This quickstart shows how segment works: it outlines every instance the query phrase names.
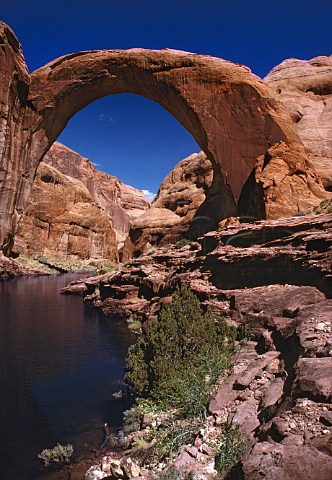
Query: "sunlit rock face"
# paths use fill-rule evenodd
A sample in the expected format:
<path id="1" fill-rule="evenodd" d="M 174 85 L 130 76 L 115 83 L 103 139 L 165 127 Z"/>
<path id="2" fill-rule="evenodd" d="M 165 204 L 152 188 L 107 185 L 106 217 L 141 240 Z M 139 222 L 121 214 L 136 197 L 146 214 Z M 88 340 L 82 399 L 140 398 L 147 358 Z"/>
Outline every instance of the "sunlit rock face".
<path id="1" fill-rule="evenodd" d="M 33 188 L 24 214 L 21 220 L 18 231 L 15 237 L 14 252 L 27 254 L 32 256 L 41 255 L 64 258 L 71 260 L 106 259 L 117 262 L 118 258 L 117 251 L 116 236 L 107 213 L 95 202 L 87 188 L 80 181 L 63 174 L 53 167 L 42 162 L 39 166 Z"/>
<path id="2" fill-rule="evenodd" d="M 307 155 L 294 127 L 289 115 L 278 100 L 277 95 L 247 68 L 218 58 L 167 49 L 159 51 L 141 49 L 89 51 L 71 54 L 57 59 L 29 75 L 19 43 L 9 27 L 0 23 L 0 70 L 1 74 L 0 113 L 0 155 L 2 168 L 0 174 L 0 217 L 1 229 L 0 244 L 4 252 L 10 253 L 17 225 L 29 195 L 38 164 L 74 114 L 95 100 L 107 95 L 126 92 L 142 95 L 155 101 L 168 110 L 193 136 L 223 179 L 231 202 L 237 207 L 244 186 L 253 175 L 250 188 L 258 199 L 257 215 L 268 218 L 290 215 L 299 209 L 299 202 L 302 209 L 318 204 L 326 195 L 314 171 L 308 163 Z M 297 180 L 296 195 L 288 195 Z"/>
<path id="3" fill-rule="evenodd" d="M 123 183 L 116 177 L 97 170 L 91 161 L 58 142 L 55 142 L 45 156 L 43 161 L 59 170 L 63 174 L 81 181 L 85 185 L 94 201 L 106 212 L 110 219 L 112 226 L 116 233 L 118 248 L 121 248 L 133 221 L 143 213 L 150 207 L 150 203 L 146 198 L 143 192 Z"/>
<path id="4" fill-rule="evenodd" d="M 310 160 L 314 166 L 326 189 L 332 191 L 332 66 L 332 56 L 322 56 L 307 60 L 288 59 L 271 70 L 264 80 L 276 93 L 290 114 L 299 135 L 305 146 Z"/>
<path id="5" fill-rule="evenodd" d="M 142 192 L 124 184 L 117 178 L 97 170 L 89 160 L 58 142 L 55 142 L 37 169 L 37 175 L 15 239 L 14 252 L 32 255 L 40 254 L 77 259 L 102 258 L 118 261 L 117 248 L 122 245 L 123 239 L 128 233 L 133 219 L 143 213 L 150 205 Z"/>
<path id="6" fill-rule="evenodd" d="M 132 256 L 137 256 L 147 252 L 153 247 L 159 245 L 167 245 L 178 240 L 184 235 L 190 238 L 196 238 L 217 226 L 219 218 L 224 218 L 226 212 L 230 214 L 236 214 L 237 210 L 233 202 L 229 198 L 227 189 L 218 173 L 213 171 L 213 166 L 203 151 L 189 156 L 178 163 L 162 182 L 157 195 L 150 209 L 134 221 L 128 237 L 123 248 L 123 259 L 126 260 Z"/>

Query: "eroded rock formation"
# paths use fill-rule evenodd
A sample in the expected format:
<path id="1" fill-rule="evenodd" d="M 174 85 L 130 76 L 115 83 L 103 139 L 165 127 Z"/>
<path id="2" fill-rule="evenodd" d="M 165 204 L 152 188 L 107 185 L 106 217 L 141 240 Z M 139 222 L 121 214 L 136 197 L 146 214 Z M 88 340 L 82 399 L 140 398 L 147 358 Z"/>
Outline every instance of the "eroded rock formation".
<path id="1" fill-rule="evenodd" d="M 116 233 L 118 246 L 120 248 L 128 234 L 132 222 L 150 207 L 150 203 L 146 198 L 142 191 L 136 189 L 123 183 L 116 177 L 100 171 L 96 169 L 94 165 L 90 161 L 79 154 L 58 142 L 55 142 L 45 156 L 43 162 L 53 166 L 62 173 L 68 176 L 81 181 L 85 185 L 93 199 L 108 215 L 111 221 L 112 226 Z"/>
<path id="2" fill-rule="evenodd" d="M 214 175 L 212 164 L 203 152 L 189 156 L 177 164 L 162 182 L 157 195 L 148 211 L 134 221 L 123 250 L 123 259 L 127 260 L 133 255 L 137 256 L 157 245 L 166 245 L 180 239 L 182 235 L 190 230 L 190 223 L 194 216 L 201 217 L 200 230 L 196 233 L 201 235 L 217 225 L 218 219 L 223 217 L 222 209 L 232 212 L 223 197 L 224 187 L 221 180 L 217 182 L 218 174 Z M 213 182 L 215 187 L 211 188 Z M 204 202 L 204 207 L 200 208 Z M 206 199 L 209 194 L 209 200 Z"/>
<path id="3" fill-rule="evenodd" d="M 101 259 L 108 259 L 114 262 L 118 261 L 116 236 L 107 213 L 95 202 L 87 188 L 80 181 L 63 174 L 53 167 L 42 162 L 39 166 L 33 188 L 30 196 L 15 239 L 14 249 L 15 253 L 22 253 L 34 256 L 38 254 L 74 260 Z"/>
<path id="4" fill-rule="evenodd" d="M 326 189 L 332 190 L 332 62 L 332 56 L 321 56 L 308 60 L 289 59 L 276 66 L 264 79 L 265 83 L 274 89 L 279 98 L 289 112 L 296 127 L 298 133 L 306 148 L 310 159 L 314 166 Z"/>
<path id="5" fill-rule="evenodd" d="M 201 235 L 215 227 L 218 219 L 225 218 L 225 210 L 230 215 L 256 215 L 258 207 L 249 203 L 255 201 L 250 190 L 250 181 L 255 182 L 253 177 L 248 181 L 248 185 L 243 189 L 238 211 L 232 211 L 230 206 L 224 207 L 227 200 L 222 194 L 225 190 L 222 180 L 216 171 L 212 187 L 210 190 L 213 177 L 212 166 L 205 154 L 201 152 L 180 162 L 164 180 L 157 198 L 152 207 L 167 209 L 162 211 L 151 210 L 132 227 L 125 249 L 125 258 L 129 258 L 131 252 L 138 254 L 147 250 L 151 245 L 167 243 L 171 238 L 175 239 L 189 228 L 189 222 L 194 218 L 189 237 Z M 279 98 L 289 112 L 299 135 L 305 146 L 308 154 L 326 190 L 332 190 L 332 56 L 328 57 L 318 57 L 308 61 L 292 59 L 286 60 L 276 67 L 264 78 L 264 82 L 274 89 Z M 292 186 L 295 190 L 284 193 L 289 197 L 293 195 L 298 196 L 301 187 L 296 180 Z M 286 174 L 281 162 L 280 175 Z M 269 173 L 261 176 L 268 182 Z M 178 214 L 178 220 L 171 212 Z M 150 229 L 149 220 L 154 223 Z M 177 205 L 177 201 L 186 203 Z M 196 224 L 195 217 L 199 217 Z M 160 224 L 156 222 L 160 217 Z"/>
<path id="6" fill-rule="evenodd" d="M 199 448 L 220 437 L 221 426 L 227 423 L 237 424 L 248 445 L 245 455 L 232 473 L 232 478 L 251 480 L 262 478 L 300 480 L 305 472 L 306 480 L 329 479 L 332 474 L 331 443 L 332 427 L 332 386 L 331 382 L 332 352 L 331 325 L 332 293 L 331 273 L 332 269 L 332 215 L 312 215 L 301 217 L 231 226 L 219 231 L 209 233 L 200 241 L 182 247 L 174 245 L 132 260 L 118 272 L 85 280 L 68 287 L 64 292 L 73 291 L 83 294 L 87 303 L 98 307 L 110 315 L 137 316 L 145 328 L 158 311 L 162 303 L 168 300 L 178 282 L 186 282 L 197 295 L 203 305 L 224 316 L 233 324 L 250 332 L 250 339 L 238 352 L 234 367 L 212 397 L 209 408 L 211 414 L 192 445 L 184 445 L 179 454 L 163 469 L 172 465 L 179 469 L 179 479 L 186 472 L 201 474 L 207 479 L 214 479 L 213 448 Z M 146 478 L 146 470 L 140 470 L 138 478 Z"/>
<path id="7" fill-rule="evenodd" d="M 132 221 L 149 208 L 150 204 L 142 192 L 124 184 L 117 178 L 97 170 L 90 161 L 59 142 L 55 142 L 38 167 L 35 181 L 15 239 L 13 253 L 24 253 L 30 255 L 43 254 L 59 257 L 77 259 L 108 259 L 112 261 L 118 261 L 117 249 L 122 246 L 123 240 L 128 234 Z"/>
<path id="8" fill-rule="evenodd" d="M 153 51 L 140 49 L 79 52 L 57 59 L 29 75 L 19 43 L 9 27 L 0 23 L 1 114 L 0 155 L 2 167 L 0 173 L 0 215 L 1 231 L 0 244 L 5 253 L 10 251 L 18 220 L 22 214 L 31 188 L 36 169 L 44 155 L 75 113 L 93 101 L 106 95 L 127 92 L 143 95 L 157 102 L 169 111 L 194 137 L 223 179 L 228 198 L 227 205 L 237 206 L 245 185 L 258 217 L 274 218 L 293 214 L 296 210 L 307 210 L 310 206 L 318 204 L 326 195 L 314 171 L 308 163 L 306 152 L 287 113 L 272 90 L 246 68 L 218 58 L 172 50 Z"/>

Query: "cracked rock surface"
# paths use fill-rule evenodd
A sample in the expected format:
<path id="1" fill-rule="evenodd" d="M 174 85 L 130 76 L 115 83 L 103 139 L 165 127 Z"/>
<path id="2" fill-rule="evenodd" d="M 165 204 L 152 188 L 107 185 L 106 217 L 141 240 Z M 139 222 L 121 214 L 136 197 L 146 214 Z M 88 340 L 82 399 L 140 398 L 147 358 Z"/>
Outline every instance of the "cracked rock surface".
<path id="1" fill-rule="evenodd" d="M 332 215 L 312 215 L 285 219 L 281 221 L 262 221 L 251 224 L 233 225 L 206 235 L 200 240 L 184 246 L 174 245 L 130 261 L 119 271 L 104 276 L 87 279 L 67 287 L 63 292 L 78 291 L 84 295 L 85 302 L 100 308 L 109 315 L 135 316 L 141 320 L 145 328 L 158 311 L 162 303 L 169 300 L 177 282 L 186 282 L 199 298 L 203 306 L 208 306 L 217 314 L 225 316 L 230 323 L 251 333 L 248 340 L 238 353 L 232 370 L 227 378 L 222 381 L 211 399 L 209 408 L 211 416 L 202 441 L 213 438 L 221 424 L 226 422 L 238 425 L 248 444 L 247 452 L 228 478 L 232 479 L 253 480 L 268 478 L 273 480 L 300 479 L 312 480 L 332 478 L 332 410 L 331 399 L 332 377 L 332 299 L 331 278 L 332 250 Z M 202 473 L 202 457 L 188 445 L 181 451 L 178 465 L 187 465 L 188 459 L 192 471 L 201 472 L 204 478 L 213 478 L 213 467 Z"/>

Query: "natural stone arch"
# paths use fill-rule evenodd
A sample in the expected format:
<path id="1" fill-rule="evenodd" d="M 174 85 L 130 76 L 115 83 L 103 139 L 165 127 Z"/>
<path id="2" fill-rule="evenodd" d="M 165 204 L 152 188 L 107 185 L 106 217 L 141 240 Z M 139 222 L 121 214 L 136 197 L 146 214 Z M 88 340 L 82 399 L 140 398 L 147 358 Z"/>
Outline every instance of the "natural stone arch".
<path id="1" fill-rule="evenodd" d="M 272 218 L 298 210 L 298 201 L 282 198 L 297 174 L 301 175 L 300 188 L 305 203 L 318 203 L 318 197 L 324 196 L 320 184 L 307 162 L 306 154 L 289 117 L 271 90 L 246 67 L 217 58 L 172 50 L 147 50 L 141 49 L 89 51 L 72 54 L 57 59 L 29 75 L 20 45 L 12 31 L 4 24 L 0 22 L 0 79 L 3 83 L 0 125 L 0 156 L 3 166 L 0 175 L 0 222 L 2 226 L 0 243 L 5 251 L 9 250 L 17 224 L 28 196 L 36 169 L 44 155 L 75 113 L 93 101 L 107 95 L 119 93 L 134 93 L 150 98 L 165 108 L 190 132 L 211 161 L 215 169 L 223 179 L 232 213 L 238 202 L 242 189 L 252 172 L 256 168 L 256 183 L 260 185 L 258 202 L 263 204 L 264 216 Z M 276 180 L 266 167 L 274 164 L 284 177 Z"/>

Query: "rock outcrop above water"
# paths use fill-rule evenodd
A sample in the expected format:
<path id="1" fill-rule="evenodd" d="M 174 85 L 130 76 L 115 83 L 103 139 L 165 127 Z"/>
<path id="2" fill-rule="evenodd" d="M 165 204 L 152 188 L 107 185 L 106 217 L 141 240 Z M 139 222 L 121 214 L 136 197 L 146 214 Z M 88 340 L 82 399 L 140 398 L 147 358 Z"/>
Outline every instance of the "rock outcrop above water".
<path id="1" fill-rule="evenodd" d="M 267 86 L 247 68 L 218 58 L 167 49 L 159 51 L 141 49 L 88 51 L 75 53 L 59 58 L 29 75 L 20 44 L 8 26 L 0 22 L 0 57 L 1 87 L 0 156 L 3 167 L 0 173 L 0 221 L 1 225 L 0 244 L 4 253 L 10 253 L 18 222 L 26 205 L 38 164 L 74 114 L 95 100 L 110 94 L 128 92 L 148 97 L 164 107 L 193 135 L 200 147 L 207 155 L 223 180 L 227 205 L 237 208 L 242 199 L 249 209 L 254 209 L 256 218 L 276 218 L 293 214 L 299 210 L 307 210 L 326 198 L 326 194 L 308 160 L 307 155 L 288 114 L 272 89 Z M 233 212 L 224 212 L 226 218 Z"/>
<path id="2" fill-rule="evenodd" d="M 250 333 L 250 338 L 240 351 L 229 377 L 221 383 L 211 400 L 209 409 L 211 415 L 193 445 L 185 445 L 178 456 L 169 465 L 203 474 L 206 479 L 212 479 L 211 452 L 207 456 L 199 447 L 215 437 L 224 422 L 236 423 L 248 443 L 247 451 L 231 477 L 246 480 L 268 477 L 275 480 L 289 478 L 300 480 L 305 472 L 306 480 L 316 480 L 319 471 L 319 477 L 328 480 L 332 474 L 331 444 L 332 432 L 332 387 L 331 378 L 332 356 L 332 253 L 332 215 L 310 215 L 286 219 L 229 226 L 221 230 L 208 233 L 201 241 L 182 246 L 175 245 L 158 249 L 155 253 L 131 260 L 118 272 L 84 281 L 68 287 L 65 291 L 79 289 L 88 304 L 96 306 L 111 315 L 136 316 L 143 322 L 143 329 L 154 318 L 162 303 L 169 300 L 177 282 L 186 282 L 197 295 L 203 305 L 226 317 L 228 321 Z M 144 478 L 146 471 L 139 475 Z"/>
<path id="3" fill-rule="evenodd" d="M 321 56 L 308 60 L 288 59 L 277 66 L 264 78 L 264 82 L 274 90 L 290 114 L 298 133 L 306 148 L 309 158 L 313 164 L 326 189 L 332 191 L 332 68 L 332 56 Z"/>

